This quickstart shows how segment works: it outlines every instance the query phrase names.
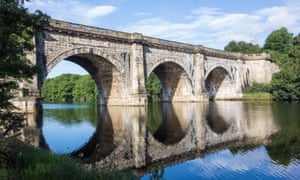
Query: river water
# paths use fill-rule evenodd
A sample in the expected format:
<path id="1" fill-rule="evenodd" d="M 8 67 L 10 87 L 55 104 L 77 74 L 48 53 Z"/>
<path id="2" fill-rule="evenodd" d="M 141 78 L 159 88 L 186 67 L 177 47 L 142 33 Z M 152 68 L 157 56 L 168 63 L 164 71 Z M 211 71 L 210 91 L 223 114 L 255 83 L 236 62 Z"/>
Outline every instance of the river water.
<path id="1" fill-rule="evenodd" d="M 142 179 L 158 178 L 163 179 L 300 179 L 300 103 L 255 102 L 221 101 L 207 103 L 183 103 L 179 104 L 159 103 L 153 103 L 145 107 L 100 107 L 90 104 L 43 104 L 43 111 L 41 131 L 41 146 L 59 154 L 69 153 L 74 156 L 81 157 L 84 162 L 92 164 L 96 167 L 102 167 L 112 162 L 117 167 L 124 169 L 131 168 Z"/>

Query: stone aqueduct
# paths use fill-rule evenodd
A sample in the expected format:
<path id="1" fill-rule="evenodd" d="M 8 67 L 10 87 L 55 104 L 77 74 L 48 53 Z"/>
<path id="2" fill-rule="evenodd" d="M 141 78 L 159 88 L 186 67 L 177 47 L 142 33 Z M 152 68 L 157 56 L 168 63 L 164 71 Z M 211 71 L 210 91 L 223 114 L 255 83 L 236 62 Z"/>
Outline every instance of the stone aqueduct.
<path id="1" fill-rule="evenodd" d="M 244 88 L 250 85 L 254 82 L 269 82 L 277 68 L 272 62 L 268 54 L 248 55 L 237 53 L 231 53 L 204 47 L 200 45 L 193 45 L 164 40 L 145 36 L 139 33 L 128 33 L 93 27 L 51 19 L 49 27 L 43 33 L 36 35 L 36 49 L 28 54 L 29 59 L 35 64 L 37 64 L 43 69 L 42 73 L 36 76 L 31 84 L 22 83 L 21 88 L 27 88 L 32 95 L 39 95 L 44 81 L 48 74 L 56 64 L 63 60 L 71 61 L 81 66 L 88 71 L 95 81 L 99 90 L 99 94 L 100 104 L 113 105 L 144 105 L 148 102 L 145 87 L 145 83 L 151 72 L 153 72 L 158 76 L 162 83 L 163 87 L 162 100 L 167 101 L 178 102 L 182 101 L 189 102 L 194 102 L 206 100 L 210 98 L 228 99 L 233 98 L 241 98 Z"/>

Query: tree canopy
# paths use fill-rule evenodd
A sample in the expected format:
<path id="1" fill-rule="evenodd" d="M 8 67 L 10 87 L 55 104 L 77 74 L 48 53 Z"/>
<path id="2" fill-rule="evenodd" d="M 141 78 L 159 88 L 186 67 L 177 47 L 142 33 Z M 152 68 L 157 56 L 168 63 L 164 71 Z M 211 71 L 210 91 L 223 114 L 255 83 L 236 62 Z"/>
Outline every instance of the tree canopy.
<path id="1" fill-rule="evenodd" d="M 262 51 L 262 49 L 258 46 L 260 45 L 244 42 L 246 41 L 240 41 L 238 42 L 234 41 L 230 41 L 228 45 L 225 46 L 224 50 L 230 52 L 239 52 L 247 54 L 254 54 L 261 53 Z"/>
<path id="2" fill-rule="evenodd" d="M 39 68 L 31 63 L 26 57 L 26 52 L 34 49 L 33 37 L 37 31 L 41 31 L 48 22 L 48 16 L 38 11 L 32 14 L 27 12 L 27 10 L 18 4 L 19 2 L 15 0 L 0 0 L 0 126 L 4 127 L 5 131 L 2 133 L 5 135 L 12 130 L 16 131 L 22 125 L 23 119 L 23 115 L 13 112 L 14 107 L 10 101 L 15 96 L 11 93 L 19 87 L 15 80 L 24 81 L 29 81 L 38 70 Z"/>
<path id="3" fill-rule="evenodd" d="M 47 79 L 44 83 L 42 91 L 42 95 L 44 99 L 45 102 L 63 102 L 61 103 L 68 102 L 90 102 L 95 101 L 98 95 L 98 90 L 96 85 L 94 81 L 91 77 L 90 75 L 65 74 L 60 75 L 54 78 Z"/>
<path id="4" fill-rule="evenodd" d="M 276 51 L 280 53 L 285 53 L 285 54 L 289 53 L 289 52 L 293 45 L 293 34 L 288 32 L 287 28 L 283 27 L 279 29 L 274 31 L 266 38 L 265 43 L 263 48 L 266 50 Z"/>
<path id="5" fill-rule="evenodd" d="M 287 28 L 283 27 L 269 34 L 265 41 L 263 48 L 261 48 L 257 45 L 254 45 L 250 43 L 246 43 L 243 41 L 238 42 L 233 41 L 229 42 L 227 46 L 224 47 L 225 51 L 246 53 L 249 54 L 264 52 L 270 53 L 273 61 L 280 66 L 280 72 L 276 73 L 273 77 L 270 85 L 258 85 L 256 82 L 254 89 L 251 90 L 257 91 L 256 86 L 265 87 L 262 91 L 267 91 L 272 94 L 275 99 L 280 100 L 300 100 L 300 34 L 294 37 L 293 38 L 293 34 L 288 32 Z"/>
<path id="6" fill-rule="evenodd" d="M 160 95 L 162 91 L 162 87 L 161 83 L 159 79 L 155 73 L 151 73 L 149 77 L 146 82 L 146 88 L 147 94 L 149 101 L 158 100 Z"/>
<path id="7" fill-rule="evenodd" d="M 273 51 L 271 52 L 272 58 L 276 60 L 278 63 L 281 69 L 282 70 L 274 75 L 271 83 L 272 87 L 271 91 L 275 98 L 281 100 L 299 100 L 300 98 L 300 34 L 297 35 L 297 36 L 293 38 L 292 42 L 292 46 L 288 45 L 289 50 L 287 54 L 283 53 L 280 53 L 280 51 Z"/>

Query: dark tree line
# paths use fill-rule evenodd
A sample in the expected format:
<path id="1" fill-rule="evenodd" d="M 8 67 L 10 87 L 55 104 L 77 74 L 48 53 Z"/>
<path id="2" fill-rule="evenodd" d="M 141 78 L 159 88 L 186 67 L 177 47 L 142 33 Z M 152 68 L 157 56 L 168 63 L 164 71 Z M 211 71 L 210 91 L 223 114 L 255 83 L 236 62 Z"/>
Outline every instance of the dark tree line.
<path id="1" fill-rule="evenodd" d="M 264 46 L 261 49 L 257 44 L 247 43 L 243 41 L 238 42 L 232 41 L 225 47 L 225 51 L 236 52 L 240 52 L 249 54 L 253 54 L 257 53 L 266 52 L 270 54 L 273 60 L 280 68 L 280 72 L 276 73 L 273 77 L 270 85 L 257 85 L 257 83 L 255 87 L 252 88 L 260 89 L 257 91 L 262 91 L 271 93 L 276 100 L 288 100 L 286 101 L 299 100 L 300 98 L 300 34 L 295 36 L 291 33 L 289 33 L 287 29 L 284 27 L 274 31 L 266 38 Z M 256 88 L 257 86 L 264 87 L 266 89 Z"/>

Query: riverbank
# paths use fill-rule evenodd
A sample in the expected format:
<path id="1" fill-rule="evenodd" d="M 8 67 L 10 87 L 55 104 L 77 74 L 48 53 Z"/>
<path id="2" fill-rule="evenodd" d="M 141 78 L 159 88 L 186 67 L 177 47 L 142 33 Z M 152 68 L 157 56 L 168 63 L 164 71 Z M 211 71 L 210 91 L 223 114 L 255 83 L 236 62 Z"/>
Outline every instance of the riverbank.
<path id="1" fill-rule="evenodd" d="M 120 171 L 108 166 L 107 168 L 102 170 L 99 172 L 93 170 L 87 169 L 84 166 L 79 160 L 73 159 L 66 155 L 57 155 L 47 151 L 39 148 L 35 148 L 29 145 L 24 144 L 16 139 L 7 139 L 0 136 L 0 179 L 22 179 L 26 180 L 33 179 L 83 179 L 87 180 L 104 179 L 138 179 L 131 172 L 127 171 Z"/>
<path id="2" fill-rule="evenodd" d="M 240 100 L 267 100 L 272 101 L 274 99 L 272 95 L 270 93 L 264 92 L 257 92 L 253 93 L 244 93 L 242 99 Z"/>

